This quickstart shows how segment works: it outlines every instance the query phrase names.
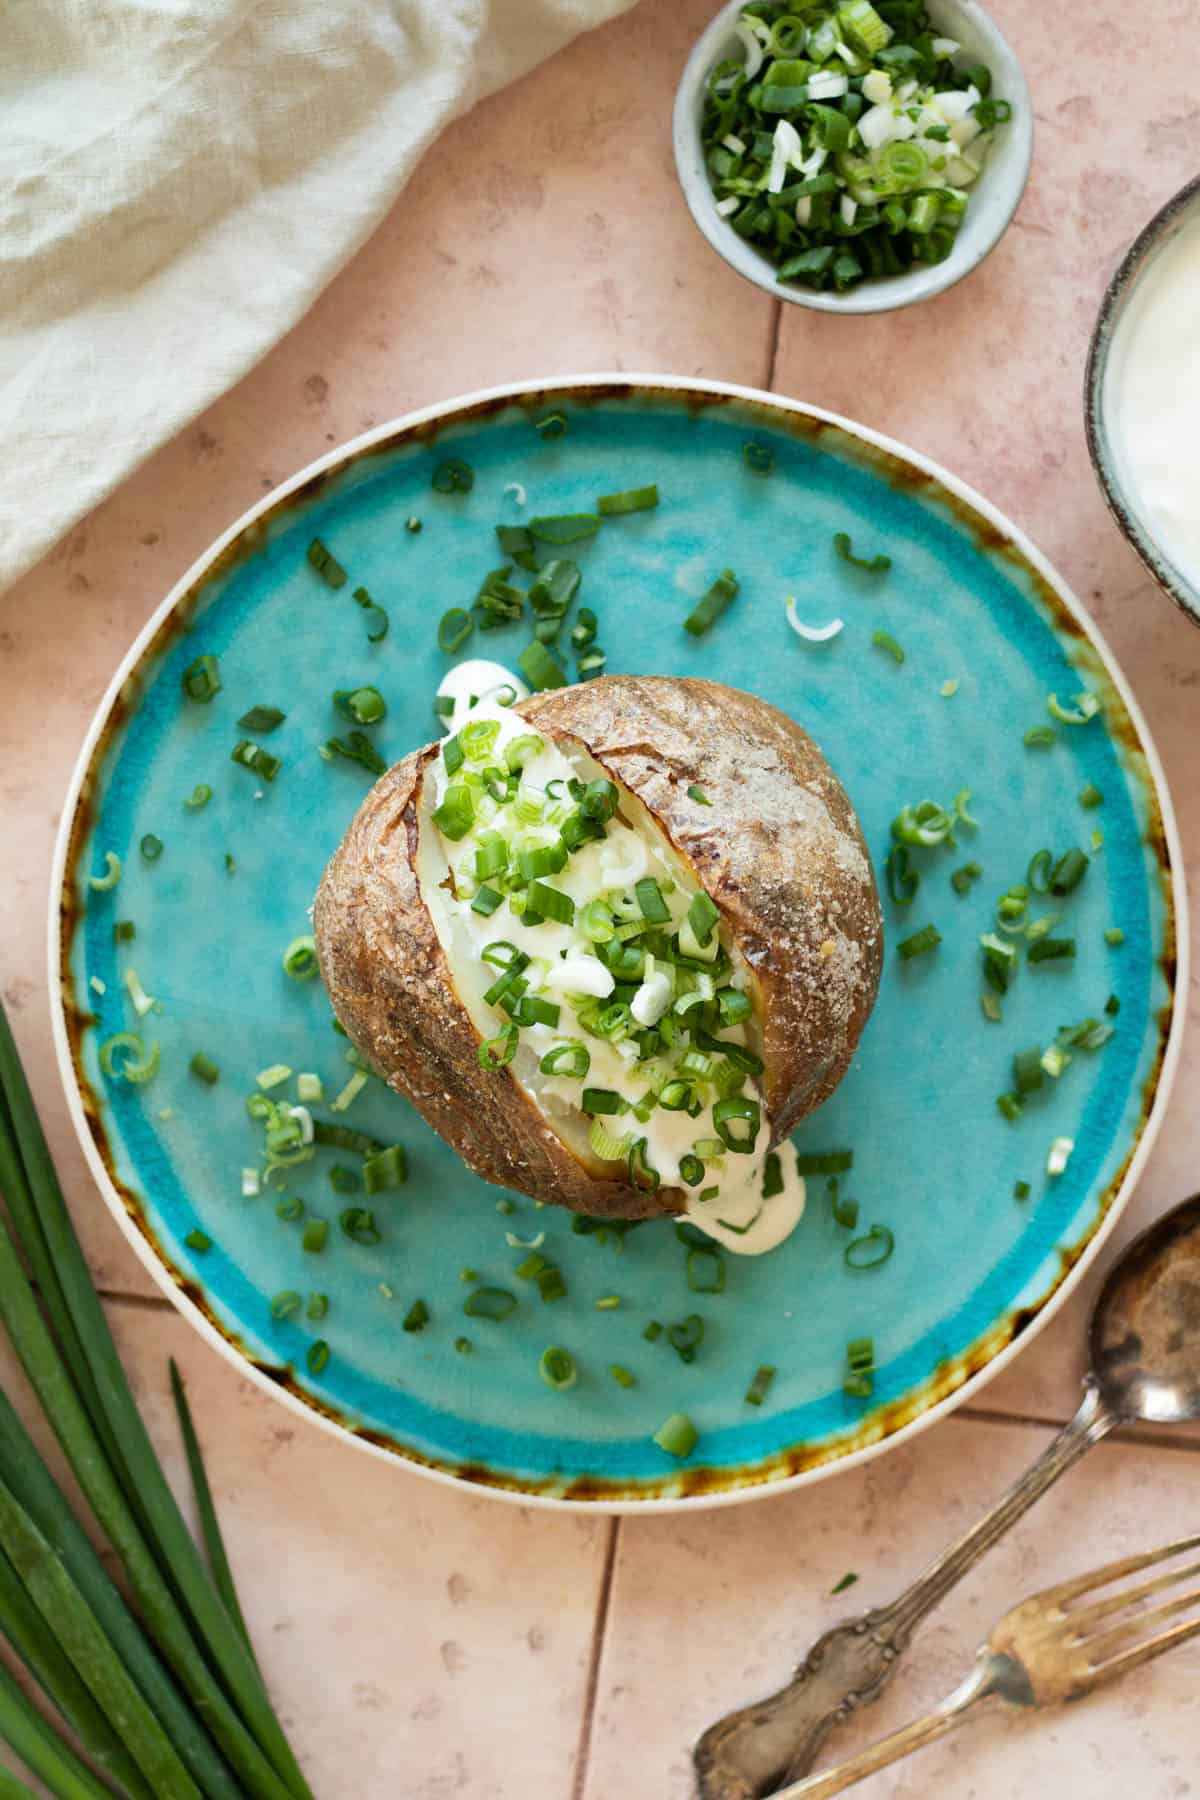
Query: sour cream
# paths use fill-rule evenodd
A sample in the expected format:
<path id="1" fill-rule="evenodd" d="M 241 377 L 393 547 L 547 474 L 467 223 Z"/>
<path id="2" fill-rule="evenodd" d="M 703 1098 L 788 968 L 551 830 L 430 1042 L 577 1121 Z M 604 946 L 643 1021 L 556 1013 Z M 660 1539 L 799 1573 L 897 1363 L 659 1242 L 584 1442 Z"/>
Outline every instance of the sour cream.
<path id="1" fill-rule="evenodd" d="M 734 1255 L 760 1255 L 782 1243 L 797 1226 L 805 1206 L 805 1184 L 789 1145 L 780 1147 L 783 1190 L 766 1201 L 762 1197 L 768 1128 L 765 1118 L 752 1155 L 727 1154 L 713 1172 L 719 1195 L 705 1202 L 689 1191 L 686 1217 Z M 452 668 L 439 687 L 438 697 L 453 704 L 445 719 L 447 736 L 460 729 L 470 716 L 497 721 L 496 754 L 529 727 L 509 710 L 529 689 L 502 664 L 474 658 Z M 681 870 L 664 864 L 639 833 L 615 820 L 603 842 L 584 845 L 554 881 L 581 905 L 596 892 L 616 886 L 628 887 L 648 872 L 680 882 Z M 476 965 L 483 947 L 497 936 L 496 922 L 451 899 L 439 885 L 427 885 L 425 895 L 443 943 L 453 947 L 459 967 Z M 679 1160 L 690 1150 L 699 1125 L 685 1113 L 655 1109 L 645 1127 L 651 1164 L 669 1185 L 679 1185 Z M 549 964 L 546 990 L 562 993 L 563 953 L 572 961 L 590 948 L 573 929 L 548 921 L 533 930 L 508 919 L 504 931 Z M 645 1073 L 621 1057 L 618 1048 L 603 1040 L 589 1038 L 590 1084 L 612 1088 L 634 1104 L 645 1089 Z M 526 764 L 522 778 L 537 789 L 556 779 L 566 782 L 576 771 L 550 742 Z M 579 1084 L 560 1077 L 539 1079 L 535 1099 L 553 1118 L 555 1110 L 576 1114 Z M 563 1034 L 542 1024 L 527 1028 L 524 1038 L 539 1057 Z M 692 896 L 680 884 L 669 900 L 678 925 Z M 435 799 L 441 798 L 448 780 L 440 758 L 432 771 Z M 465 873 L 474 850 L 467 844 L 458 849 L 447 845 L 452 865 L 461 861 Z M 588 963 L 603 974 L 603 966 L 588 954 Z M 740 1040 L 744 1034 L 736 1028 L 729 1035 Z"/>
<path id="2" fill-rule="evenodd" d="M 1116 327 L 1105 386 L 1105 421 L 1123 479 L 1144 523 L 1166 556 L 1192 584 L 1200 589 L 1200 457 L 1197 447 L 1200 424 L 1200 219 L 1184 225 L 1175 238 L 1148 264 Z"/>

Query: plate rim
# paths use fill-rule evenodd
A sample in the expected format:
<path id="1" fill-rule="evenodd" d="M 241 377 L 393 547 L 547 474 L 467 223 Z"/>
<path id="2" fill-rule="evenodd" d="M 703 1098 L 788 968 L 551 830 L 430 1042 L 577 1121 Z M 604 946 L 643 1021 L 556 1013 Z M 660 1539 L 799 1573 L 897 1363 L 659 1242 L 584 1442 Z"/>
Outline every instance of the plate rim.
<path id="1" fill-rule="evenodd" d="M 1121 1218 L 1156 1142 L 1173 1090 L 1184 1032 L 1190 957 L 1186 876 L 1174 803 L 1154 738 L 1126 676 L 1102 630 L 1051 561 L 999 507 L 932 457 L 843 414 L 767 390 L 703 377 L 620 371 L 517 380 L 474 390 L 409 411 L 334 446 L 287 478 L 243 512 L 192 561 L 138 631 L 95 708 L 71 771 L 56 836 L 48 897 L 48 981 L 53 1047 L 70 1117 L 88 1167 L 111 1216 L 151 1277 L 183 1318 L 245 1378 L 295 1414 L 360 1450 L 462 1493 L 478 1493 L 514 1505 L 590 1515 L 681 1513 L 739 1505 L 808 1487 L 850 1471 L 911 1441 L 977 1394 L 1037 1338 L 1089 1271 Z M 1149 1110 L 1110 1205 L 1070 1269 L 1024 1329 L 949 1393 L 878 1440 L 781 1478 L 748 1481 L 734 1488 L 688 1494 L 561 1496 L 436 1466 L 404 1446 L 361 1434 L 319 1404 L 283 1386 L 208 1318 L 132 1219 L 95 1144 L 75 1072 L 63 997 L 63 896 L 77 811 L 96 748 L 121 692 L 166 620 L 197 583 L 253 524 L 311 483 L 394 437 L 500 402 L 567 397 L 587 388 L 717 396 L 801 416 L 828 425 L 932 478 L 1003 533 L 1054 593 L 1097 652 L 1135 727 L 1158 805 L 1171 879 L 1175 969 L 1170 1022 Z"/>

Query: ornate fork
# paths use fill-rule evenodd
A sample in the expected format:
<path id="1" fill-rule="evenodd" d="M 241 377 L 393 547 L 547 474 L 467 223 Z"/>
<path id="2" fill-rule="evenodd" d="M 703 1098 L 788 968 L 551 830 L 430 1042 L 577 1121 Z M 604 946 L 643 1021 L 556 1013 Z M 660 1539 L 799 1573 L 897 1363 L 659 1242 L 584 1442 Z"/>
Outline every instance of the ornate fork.
<path id="1" fill-rule="evenodd" d="M 1082 1604 L 1092 1592 L 1197 1549 L 1200 1538 L 1195 1536 L 1157 1550 L 1117 1561 L 1083 1576 L 1049 1588 L 1019 1603 L 1002 1618 L 978 1653 L 973 1671 L 940 1705 L 923 1718 L 881 1740 L 832 1769 L 783 1788 L 773 1800 L 826 1800 L 924 1745 L 934 1742 L 985 1706 L 1037 1709 L 1075 1700 L 1200 1633 L 1200 1585 L 1151 1605 L 1155 1597 L 1200 1574 L 1200 1561 L 1152 1576 L 1140 1584 Z M 1166 1622 L 1189 1610 L 1194 1616 L 1171 1625 Z"/>

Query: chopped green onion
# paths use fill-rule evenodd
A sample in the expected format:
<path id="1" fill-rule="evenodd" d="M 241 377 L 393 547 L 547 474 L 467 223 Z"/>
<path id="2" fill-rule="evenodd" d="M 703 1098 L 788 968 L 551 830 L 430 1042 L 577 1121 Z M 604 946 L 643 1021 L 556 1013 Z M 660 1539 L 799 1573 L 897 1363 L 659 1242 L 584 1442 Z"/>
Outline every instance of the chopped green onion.
<path id="1" fill-rule="evenodd" d="M 186 697 L 195 703 L 208 704 L 222 688 L 217 658 L 212 655 L 202 655 L 187 666 L 181 675 L 181 686 Z"/>
<path id="2" fill-rule="evenodd" d="M 657 1321 L 651 1321 L 644 1329 L 642 1335 L 645 1340 L 651 1342 L 655 1341 L 662 1335 L 663 1329 L 662 1325 Z"/>
<path id="3" fill-rule="evenodd" d="M 847 1172 L 853 1167 L 853 1150 L 837 1150 L 823 1153 L 798 1153 L 796 1160 L 798 1173 L 804 1177 L 811 1175 L 834 1175 Z"/>
<path id="4" fill-rule="evenodd" d="M 714 805 L 712 801 L 699 786 L 692 784 L 687 789 L 688 797 L 695 802 L 710 807 Z"/>
<path id="5" fill-rule="evenodd" d="M 328 1316 L 329 1306 L 329 1300 L 326 1294 L 319 1292 L 315 1292 L 310 1295 L 306 1311 L 307 1318 L 311 1321 L 318 1322 Z"/>
<path id="6" fill-rule="evenodd" d="M 538 420 L 534 420 L 534 428 L 543 440 L 551 440 L 559 438 L 567 432 L 568 422 L 566 415 L 559 410 L 548 414 Z"/>
<path id="7" fill-rule="evenodd" d="M 643 918 L 649 923 L 653 924 L 669 922 L 671 917 L 670 910 L 663 898 L 657 881 L 653 876 L 640 879 L 635 885 L 635 895 Z"/>
<path id="8" fill-rule="evenodd" d="M 577 514 L 545 516 L 529 519 L 526 529 L 534 539 L 556 545 L 562 545 L 591 537 L 599 530 L 600 520 L 596 514 L 581 513 Z"/>
<path id="9" fill-rule="evenodd" d="M 373 1211 L 360 1207 L 348 1207 L 339 1214 L 339 1223 L 343 1233 L 355 1243 L 366 1246 L 375 1246 L 383 1240 Z"/>
<path id="10" fill-rule="evenodd" d="M 691 1248 L 687 1257 L 687 1283 L 690 1290 L 697 1293 L 716 1294 L 724 1290 L 726 1278 L 725 1259 L 716 1248 L 710 1246 L 703 1248 Z"/>
<path id="11" fill-rule="evenodd" d="M 255 735 L 272 731 L 285 721 L 287 715 L 279 709 L 272 706 L 255 705 L 237 720 L 238 728 Z"/>
<path id="12" fill-rule="evenodd" d="M 590 1053 L 584 1044 L 576 1040 L 570 1040 L 553 1046 L 542 1058 L 539 1065 L 541 1072 L 550 1076 L 563 1076 L 581 1080 L 588 1073 L 590 1066 Z M 585 1094 L 596 1090 L 585 1090 Z"/>
<path id="13" fill-rule="evenodd" d="M 302 980 L 309 979 L 317 973 L 318 966 L 314 938 L 310 935 L 303 935 L 292 940 L 283 954 L 282 966 L 286 974 L 293 979 Z"/>
<path id="14" fill-rule="evenodd" d="M 273 782 L 282 766 L 281 760 L 251 741 L 244 739 L 238 741 L 231 753 L 231 760 L 258 775 L 266 782 Z"/>
<path id="15" fill-rule="evenodd" d="M 1015 1200 L 1022 1201 L 1028 1198 L 1031 1191 L 1029 1182 L 1021 1180 L 1015 1183 L 1013 1192 Z"/>
<path id="16" fill-rule="evenodd" d="M 901 646 L 892 635 L 882 630 L 872 631 L 871 638 L 872 644 L 886 652 L 899 666 L 905 662 L 905 653 Z"/>
<path id="17" fill-rule="evenodd" d="M 1025 732 L 1023 742 L 1027 747 L 1041 749 L 1052 747 L 1056 740 L 1056 734 L 1052 727 L 1043 726 L 1031 728 Z"/>
<path id="18" fill-rule="evenodd" d="M 1072 1139 L 1065 1137 L 1056 1137 L 1047 1158 L 1046 1171 L 1051 1178 L 1057 1178 L 1064 1173 L 1075 1146 Z"/>
<path id="19" fill-rule="evenodd" d="M 515 1025 L 511 1024 L 498 1035 L 479 1044 L 478 1057 L 481 1068 L 488 1072 L 495 1072 L 510 1063 L 515 1055 L 518 1044 L 518 1032 Z"/>
<path id="20" fill-rule="evenodd" d="M 190 1072 L 196 1076 L 207 1085 L 214 1085 L 219 1078 L 219 1066 L 206 1055 L 200 1052 L 195 1052 L 191 1058 L 189 1064 Z"/>
<path id="21" fill-rule="evenodd" d="M 686 630 L 693 636 L 703 636 L 724 612 L 739 592 L 739 581 L 732 571 L 726 569 L 721 573 L 684 622 Z"/>
<path id="22" fill-rule="evenodd" d="M 151 863 L 156 862 L 161 856 L 164 848 L 162 840 L 152 833 L 147 833 L 141 838 L 139 849 L 144 860 Z"/>
<path id="23" fill-rule="evenodd" d="M 198 1228 L 194 1228 L 186 1234 L 184 1240 L 185 1246 L 199 1254 L 205 1254 L 212 1246 L 213 1240 L 204 1232 Z"/>
<path id="24" fill-rule="evenodd" d="M 1072 960 L 1077 952 L 1074 938 L 1057 939 L 1044 937 L 1030 944 L 1027 954 L 1030 963 L 1039 963 L 1045 961 Z"/>
<path id="25" fill-rule="evenodd" d="M 761 1190 L 761 1197 L 764 1202 L 777 1196 L 784 1191 L 785 1186 L 780 1155 L 775 1151 L 770 1151 L 764 1159 L 763 1178 Z"/>
<path id="26" fill-rule="evenodd" d="M 328 1343 L 322 1339 L 318 1339 L 309 1348 L 306 1355 L 306 1364 L 310 1373 L 318 1375 L 324 1370 L 330 1360 L 330 1349 Z"/>
<path id="27" fill-rule="evenodd" d="M 193 789 L 191 794 L 185 799 L 184 806 L 190 810 L 200 810 L 208 804 L 212 797 L 213 790 L 208 784 L 197 784 Z"/>
<path id="28" fill-rule="evenodd" d="M 89 878 L 89 887 L 95 891 L 110 891 L 116 887 L 122 874 L 122 860 L 112 850 L 105 851 L 105 872 L 103 876 L 93 875 Z"/>
<path id="29" fill-rule="evenodd" d="M 387 714 L 387 704 L 377 687 L 367 685 L 351 690 L 335 690 L 332 696 L 333 705 L 343 716 L 360 725 L 370 725 L 380 722 Z"/>
<path id="30" fill-rule="evenodd" d="M 535 638 L 518 656 L 518 664 L 533 690 L 538 692 L 566 685 L 567 678 L 561 667 L 544 643 Z"/>
<path id="31" fill-rule="evenodd" d="M 769 475 L 773 468 L 775 459 L 773 449 L 754 441 L 749 441 L 743 445 L 743 460 L 748 470 L 756 475 L 763 476 Z"/>
<path id="32" fill-rule="evenodd" d="M 891 558 L 880 553 L 866 559 L 854 554 L 850 535 L 842 531 L 833 536 L 833 546 L 836 553 L 842 560 L 859 568 L 872 573 L 884 573 L 892 567 Z"/>
<path id="33" fill-rule="evenodd" d="M 275 1295 L 270 1304 L 270 1314 L 273 1321 L 280 1322 L 295 1315 L 301 1310 L 303 1303 L 302 1296 L 295 1291 L 285 1290 Z"/>
<path id="34" fill-rule="evenodd" d="M 601 496 L 596 503 L 596 511 L 601 517 L 618 516 L 658 507 L 659 493 L 656 485 L 650 485 Z"/>
<path id="35" fill-rule="evenodd" d="M 309 545 L 306 554 L 308 562 L 319 575 L 334 589 L 340 589 L 346 581 L 346 572 L 319 538 L 314 538 Z"/>
<path id="36" fill-rule="evenodd" d="M 1117 947 L 1125 942 L 1125 932 L 1119 927 L 1110 927 L 1105 930 L 1105 942 L 1112 947 Z"/>
<path id="37" fill-rule="evenodd" d="M 573 925 L 575 916 L 575 905 L 570 896 L 540 880 L 534 879 L 530 884 L 528 891 L 528 906 L 544 918 L 561 924 Z"/>
<path id="38" fill-rule="evenodd" d="M 911 866 L 908 847 L 903 844 L 892 844 L 885 865 L 886 880 L 890 898 L 898 906 L 906 906 L 912 903 L 920 884 L 920 873 Z"/>
<path id="39" fill-rule="evenodd" d="M 124 1079 L 136 1085 L 142 1085 L 151 1080 L 158 1070 L 160 1062 L 160 1046 L 153 1041 L 147 1051 L 140 1036 L 130 1032 L 119 1032 L 108 1038 L 100 1047 L 99 1060 L 102 1071 L 111 1077 Z"/>
<path id="40" fill-rule="evenodd" d="M 1104 796 L 1100 789 L 1089 782 L 1079 793 L 1079 804 L 1086 809 L 1093 809 L 1103 804 Z"/>
<path id="41" fill-rule="evenodd" d="M 675 1413 L 666 1419 L 653 1435 L 653 1440 L 664 1452 L 677 1459 L 683 1459 L 690 1455 L 698 1440 L 699 1434 L 697 1428 L 688 1416 L 682 1413 Z"/>
<path id="42" fill-rule="evenodd" d="M 500 1288 L 484 1286 L 472 1290 L 464 1304 L 464 1312 L 471 1316 L 487 1318 L 498 1322 L 508 1317 L 517 1307 L 517 1298 L 511 1291 Z"/>
<path id="43" fill-rule="evenodd" d="M 405 1332 L 412 1333 L 420 1332 L 429 1321 L 431 1315 L 425 1302 L 421 1299 L 417 1299 L 409 1308 L 402 1323 L 402 1328 Z"/>
<path id="44" fill-rule="evenodd" d="M 406 519 L 405 528 L 407 532 L 414 535 L 420 532 L 422 528 L 422 522 L 420 518 L 415 515 L 411 515 Z"/>
<path id="45" fill-rule="evenodd" d="M 707 946 L 719 921 L 720 915 L 719 910 L 708 894 L 701 890 L 692 899 L 688 913 L 688 923 L 697 943 L 702 946 Z"/>
<path id="46" fill-rule="evenodd" d="M 831 1597 L 840 1594 L 857 1583 L 859 1576 L 854 1572 L 846 1572 L 830 1591 Z"/>
<path id="47" fill-rule="evenodd" d="M 555 1391 L 565 1391 L 575 1386 L 578 1376 L 575 1362 L 569 1351 L 560 1346 L 549 1346 L 543 1352 L 539 1361 L 539 1372 L 543 1381 Z"/>
<path id="48" fill-rule="evenodd" d="M 744 1403 L 758 1407 L 762 1405 L 768 1393 L 776 1373 L 775 1367 L 771 1365 L 762 1365 L 756 1371 L 744 1397 Z"/>
<path id="49" fill-rule="evenodd" d="M 464 785 L 451 784 L 447 789 L 440 805 L 433 810 L 431 817 L 443 835 L 453 841 L 461 841 L 471 830 L 475 821 L 474 804 L 470 788 Z"/>
<path id="50" fill-rule="evenodd" d="M 1047 709 L 1051 716 L 1061 723 L 1072 725 L 1081 725 L 1087 723 L 1101 711 L 1100 702 L 1095 694 L 1085 691 L 1073 696 L 1075 704 L 1073 708 L 1064 707 L 1058 700 L 1056 694 L 1052 693 L 1047 697 Z"/>
<path id="51" fill-rule="evenodd" d="M 1072 848 L 1062 856 L 1054 867 L 1049 879 L 1049 890 L 1052 895 L 1062 897 L 1071 893 L 1080 885 L 1090 865 L 1088 857 L 1077 848 Z"/>
<path id="52" fill-rule="evenodd" d="M 1041 1068 L 1053 1079 L 1058 1079 L 1070 1063 L 1071 1058 L 1064 1048 L 1057 1043 L 1049 1046 L 1041 1055 L 1040 1060 Z"/>
<path id="53" fill-rule="evenodd" d="M 612 1364 L 609 1369 L 610 1376 L 622 1387 L 628 1389 L 636 1384 L 636 1377 L 626 1368 L 619 1364 Z"/>
<path id="54" fill-rule="evenodd" d="M 328 1238 L 329 1226 L 326 1220 L 310 1216 L 305 1225 L 301 1240 L 303 1251 L 317 1255 L 324 1250 Z"/>
<path id="55" fill-rule="evenodd" d="M 996 1104 L 1001 1113 L 1010 1123 L 1014 1123 L 1021 1117 L 1023 1109 L 1019 1098 L 1015 1093 L 1009 1092 L 997 1096 Z"/>
<path id="56" fill-rule="evenodd" d="M 1014 1057 L 1015 1090 L 1019 1096 L 1043 1087 L 1045 1073 L 1040 1046 L 1017 1052 Z"/>
<path id="57" fill-rule="evenodd" d="M 437 629 L 437 642 L 440 650 L 449 654 L 456 654 L 471 636 L 474 626 L 469 613 L 461 607 L 455 607 L 447 610 L 442 616 Z"/>
<path id="58" fill-rule="evenodd" d="M 378 642 L 388 635 L 389 621 L 386 611 L 374 602 L 369 592 L 363 587 L 358 587 L 353 592 L 353 598 L 367 615 L 367 625 L 366 634 L 368 642 Z"/>
<path id="59" fill-rule="evenodd" d="M 1012 974 L 1015 970 L 1017 957 L 1015 948 L 993 933 L 981 934 L 979 941 L 983 954 L 983 967 L 985 978 L 995 993 L 1002 995 L 1007 993 Z"/>
<path id="60" fill-rule="evenodd" d="M 867 1270 L 880 1267 L 890 1259 L 894 1249 L 894 1235 L 888 1227 L 876 1224 L 871 1226 L 866 1235 L 851 1241 L 846 1247 L 843 1253 L 845 1263 L 849 1268 Z"/>
<path id="61" fill-rule="evenodd" d="M 901 959 L 907 961 L 936 949 L 942 941 L 941 935 L 935 926 L 929 924 L 902 941 L 897 946 L 897 952 Z"/>
<path id="62" fill-rule="evenodd" d="M 972 861 L 953 872 L 950 878 L 952 888 L 959 896 L 964 895 L 970 890 L 972 883 L 982 875 L 982 866 L 977 862 Z"/>
<path id="63" fill-rule="evenodd" d="M 362 1169 L 364 1188 L 368 1195 L 395 1189 L 403 1185 L 407 1177 L 407 1167 L 406 1154 L 402 1146 L 393 1145 L 379 1150 L 365 1158 Z"/>
<path id="64" fill-rule="evenodd" d="M 435 491 L 446 494 L 470 492 L 474 484 L 474 473 L 470 465 L 461 459 L 451 458 L 437 465 L 432 473 L 431 484 Z"/>
<path id="65" fill-rule="evenodd" d="M 1054 864 L 1052 853 L 1044 848 L 1037 851 L 1029 863 L 1026 878 L 1029 888 L 1036 893 L 1044 894 L 1050 891 L 1051 874 Z"/>

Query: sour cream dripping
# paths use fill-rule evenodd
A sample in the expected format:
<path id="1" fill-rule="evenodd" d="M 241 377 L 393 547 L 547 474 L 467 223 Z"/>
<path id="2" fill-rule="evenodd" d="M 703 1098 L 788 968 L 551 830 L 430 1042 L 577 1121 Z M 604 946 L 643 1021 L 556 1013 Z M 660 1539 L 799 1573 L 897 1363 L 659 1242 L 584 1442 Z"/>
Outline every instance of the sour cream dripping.
<path id="1" fill-rule="evenodd" d="M 779 1151 L 782 1190 L 768 1199 L 762 1198 L 769 1126 L 764 1115 L 753 1155 L 727 1155 L 704 1189 L 688 1190 L 686 1218 L 733 1254 L 755 1256 L 779 1246 L 798 1225 L 805 1206 L 805 1182 L 797 1171 L 795 1154 L 786 1143 Z M 469 659 L 450 670 L 438 688 L 447 736 L 456 733 L 468 719 L 481 718 L 499 723 L 496 752 L 530 728 L 510 708 L 529 695 L 527 686 L 503 665 L 486 659 Z M 636 832 L 619 825 L 603 843 L 583 846 L 557 881 L 566 889 L 630 884 L 648 868 L 647 847 Z M 689 1150 L 697 1125 L 686 1113 L 655 1109 L 644 1126 L 650 1160 L 671 1185 L 679 1185 L 679 1159 Z M 471 911 L 469 904 L 445 900 L 438 908 L 440 928 L 451 935 L 457 953 L 475 956 L 496 934 L 494 922 Z M 631 1100 L 644 1085 L 610 1043 L 588 1040 L 593 1062 L 588 1082 L 613 1088 Z M 537 927 L 539 954 L 550 955 L 552 978 L 556 961 L 579 969 L 586 961 L 602 976 L 608 974 L 593 956 L 579 957 L 568 927 L 547 923 Z M 573 777 L 576 771 L 554 744 L 549 744 L 523 771 L 523 778 L 540 785 Z M 552 1077 L 541 1084 L 536 1099 L 544 1109 L 577 1107 L 579 1084 Z M 546 1026 L 533 1026 L 524 1034 L 539 1052 L 560 1035 Z M 440 760 L 435 769 L 439 799 L 446 780 Z M 698 1197 L 710 1186 L 718 1193 L 706 1201 Z"/>

